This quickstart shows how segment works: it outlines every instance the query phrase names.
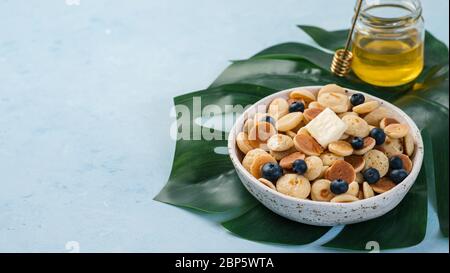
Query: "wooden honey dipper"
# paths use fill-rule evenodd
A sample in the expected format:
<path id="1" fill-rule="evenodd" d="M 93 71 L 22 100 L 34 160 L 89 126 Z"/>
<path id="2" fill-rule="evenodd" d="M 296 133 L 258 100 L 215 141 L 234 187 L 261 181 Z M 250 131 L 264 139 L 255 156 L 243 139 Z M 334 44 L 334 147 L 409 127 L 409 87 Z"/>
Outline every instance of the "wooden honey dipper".
<path id="1" fill-rule="evenodd" d="M 345 77 L 350 71 L 353 58 L 353 53 L 349 50 L 352 39 L 353 34 L 356 24 L 358 18 L 361 10 L 363 0 L 358 0 L 355 14 L 353 18 L 352 26 L 349 32 L 345 47 L 344 49 L 340 49 L 335 52 L 333 60 L 331 66 L 331 71 L 336 75 L 340 77 Z"/>

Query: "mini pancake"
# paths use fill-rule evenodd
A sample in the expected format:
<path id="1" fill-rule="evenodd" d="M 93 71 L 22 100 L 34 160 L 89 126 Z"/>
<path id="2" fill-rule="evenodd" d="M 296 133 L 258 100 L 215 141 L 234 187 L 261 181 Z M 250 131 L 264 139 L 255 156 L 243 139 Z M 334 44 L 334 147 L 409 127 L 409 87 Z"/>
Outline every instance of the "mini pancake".
<path id="1" fill-rule="evenodd" d="M 277 163 L 277 162 L 270 154 L 264 153 L 266 154 L 262 154 L 256 155 L 256 156 L 253 161 L 253 162 L 250 167 L 250 171 L 253 176 L 258 179 L 262 177 L 261 172 L 261 167 L 267 163 Z"/>
<path id="2" fill-rule="evenodd" d="M 292 138 L 286 135 L 278 134 L 276 134 L 269 138 L 267 142 L 268 147 L 270 150 L 279 152 L 286 151 L 293 147 L 294 145 Z"/>
<path id="3" fill-rule="evenodd" d="M 412 171 L 413 165 L 412 161 L 411 160 L 407 155 L 401 154 L 400 155 L 396 155 L 402 160 L 403 165 L 403 169 L 405 169 L 406 170 L 408 174 Z"/>
<path id="4" fill-rule="evenodd" d="M 379 173 L 380 177 L 384 176 L 388 173 L 389 169 L 389 160 L 387 156 L 382 152 L 377 150 L 371 150 L 364 155 L 365 165 L 364 170 L 366 170 L 370 168 L 375 168 Z"/>
<path id="5" fill-rule="evenodd" d="M 276 190 L 276 188 L 274 184 L 270 181 L 264 178 L 259 178 L 258 180 L 263 184 L 268 187 L 274 190 Z"/>
<path id="6" fill-rule="evenodd" d="M 374 147 L 378 150 L 381 151 L 386 154 L 386 156 L 390 158 L 391 157 L 401 154 L 403 154 L 404 150 L 402 139 L 394 139 L 387 137 L 385 143 L 380 146 Z"/>
<path id="7" fill-rule="evenodd" d="M 334 154 L 330 152 L 326 152 L 321 155 L 320 156 L 321 159 L 323 163 L 323 165 L 327 166 L 331 166 L 335 161 L 339 160 L 343 160 L 344 158 L 340 156 Z"/>
<path id="8" fill-rule="evenodd" d="M 246 154 L 250 151 L 254 149 L 248 140 L 248 135 L 244 132 L 242 132 L 237 135 L 236 140 L 237 145 L 240 151 Z"/>
<path id="9" fill-rule="evenodd" d="M 358 196 L 359 188 L 360 188 L 358 183 L 354 181 L 349 184 L 349 187 L 346 193 L 347 194 L 348 194 L 352 195 L 356 197 Z"/>
<path id="10" fill-rule="evenodd" d="M 367 199 L 372 197 L 376 195 L 375 194 L 371 186 L 366 182 L 364 182 L 363 185 L 363 191 L 364 199 Z"/>
<path id="11" fill-rule="evenodd" d="M 286 115 L 289 113 L 289 105 L 287 101 L 285 99 L 281 98 L 277 98 L 273 100 L 269 106 L 267 113 L 275 119 L 277 120 Z"/>
<path id="12" fill-rule="evenodd" d="M 356 150 L 356 148 L 353 152 L 354 155 L 363 155 L 374 148 L 376 144 L 376 140 L 370 137 L 366 137 L 365 139 L 364 137 L 364 145 L 362 149 Z"/>
<path id="13" fill-rule="evenodd" d="M 388 137 L 396 139 L 403 138 L 409 133 L 409 129 L 408 125 L 404 124 L 389 124 L 384 130 L 384 131 Z"/>
<path id="14" fill-rule="evenodd" d="M 392 118 L 383 118 L 380 122 L 380 128 L 384 130 L 388 125 L 395 124 L 399 124 L 399 123 L 396 119 Z"/>
<path id="15" fill-rule="evenodd" d="M 277 161 L 281 160 L 286 157 L 298 151 L 297 150 L 295 147 L 292 147 L 292 148 L 286 151 L 281 152 L 269 151 L 270 155 L 274 157 Z"/>
<path id="16" fill-rule="evenodd" d="M 330 143 L 328 146 L 329 151 L 339 156 L 343 156 L 343 157 L 347 156 L 352 155 L 353 151 L 353 147 L 347 142 L 345 141 L 337 141 Z"/>
<path id="17" fill-rule="evenodd" d="M 276 123 L 276 128 L 277 126 L 278 131 L 285 132 L 289 131 L 293 129 L 299 125 L 302 122 L 303 118 L 303 113 L 299 112 L 294 112 L 285 115 L 279 119 Z"/>
<path id="18" fill-rule="evenodd" d="M 274 126 L 270 123 L 266 122 L 257 122 L 250 131 L 248 135 L 248 139 L 251 145 L 255 148 L 260 147 L 261 143 L 266 143 L 269 138 L 277 133 L 277 131 Z"/>
<path id="19" fill-rule="evenodd" d="M 349 184 L 356 180 L 356 174 L 354 169 L 351 164 L 350 164 L 343 160 L 338 160 L 327 170 L 325 174 L 325 178 L 331 181 L 338 179 L 341 179 L 345 181 Z"/>
<path id="20" fill-rule="evenodd" d="M 379 107 L 379 102 L 375 101 L 370 101 L 357 106 L 353 107 L 353 112 L 355 112 L 359 114 L 367 114 L 375 110 Z"/>
<path id="21" fill-rule="evenodd" d="M 300 152 L 295 152 L 281 159 L 280 164 L 280 166 L 284 169 L 292 169 L 292 164 L 293 166 L 294 161 L 299 160 L 304 160 L 306 155 Z"/>
<path id="22" fill-rule="evenodd" d="M 404 138 L 403 140 L 404 146 L 404 151 L 410 158 L 413 155 L 415 147 L 414 140 L 411 134 L 407 134 Z"/>
<path id="23" fill-rule="evenodd" d="M 356 197 L 352 195 L 348 194 L 343 194 L 335 197 L 329 202 L 334 203 L 349 203 L 358 201 L 360 200 Z"/>
<path id="24" fill-rule="evenodd" d="M 297 150 L 304 153 L 304 154 L 312 156 L 319 156 L 323 151 L 323 149 L 319 143 L 312 137 L 308 135 L 304 134 L 298 134 L 294 139 L 294 144 Z"/>
<path id="25" fill-rule="evenodd" d="M 381 194 L 390 190 L 396 186 L 396 185 L 393 181 L 386 177 L 382 177 L 377 183 L 370 185 L 372 187 L 373 191 L 379 194 Z"/>
<path id="26" fill-rule="evenodd" d="M 363 156 L 353 155 L 352 155 L 344 158 L 345 161 L 352 165 L 355 171 L 355 172 L 359 173 L 360 172 L 364 169 L 365 165 L 365 161 Z"/>
<path id="27" fill-rule="evenodd" d="M 308 90 L 304 89 L 297 89 L 299 90 L 292 91 L 289 96 L 292 99 L 296 99 L 305 101 L 307 103 L 317 100 L 314 94 Z"/>
<path id="28" fill-rule="evenodd" d="M 309 108 L 304 111 L 304 116 L 307 122 L 309 122 L 311 121 L 319 115 L 324 109 L 316 108 Z"/>
<path id="29" fill-rule="evenodd" d="M 256 157 L 257 156 L 261 154 L 267 154 L 267 152 L 262 149 L 257 148 L 250 151 L 246 154 L 242 162 L 243 167 L 247 170 L 250 171 L 250 168 L 253 162 Z"/>
<path id="30" fill-rule="evenodd" d="M 329 84 L 324 86 L 319 90 L 318 95 L 319 96 L 323 95 L 321 94 L 332 93 L 337 93 L 346 94 L 345 89 L 335 84 Z"/>
<path id="31" fill-rule="evenodd" d="M 385 107 L 381 106 L 376 109 L 368 114 L 364 116 L 364 121 L 365 119 L 367 123 L 372 126 L 379 126 L 380 123 L 383 118 L 389 117 L 392 115 L 391 114 L 390 110 Z"/>

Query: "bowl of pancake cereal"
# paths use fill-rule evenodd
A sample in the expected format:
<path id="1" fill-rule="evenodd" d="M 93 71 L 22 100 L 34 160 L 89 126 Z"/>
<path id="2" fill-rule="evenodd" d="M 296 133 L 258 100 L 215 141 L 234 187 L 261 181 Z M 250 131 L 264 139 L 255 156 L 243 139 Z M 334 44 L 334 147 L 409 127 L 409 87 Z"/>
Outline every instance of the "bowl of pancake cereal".
<path id="1" fill-rule="evenodd" d="M 388 102 L 364 92 L 345 88 L 334 84 L 323 86 L 307 86 L 281 91 L 262 99 L 247 109 L 238 119 L 230 132 L 228 140 L 228 152 L 239 178 L 247 190 L 268 209 L 288 219 L 302 223 L 321 226 L 331 226 L 361 222 L 382 216 L 397 206 L 408 192 L 416 180 L 422 165 L 424 151 L 422 138 L 419 129 L 412 119 L 400 109 Z"/>

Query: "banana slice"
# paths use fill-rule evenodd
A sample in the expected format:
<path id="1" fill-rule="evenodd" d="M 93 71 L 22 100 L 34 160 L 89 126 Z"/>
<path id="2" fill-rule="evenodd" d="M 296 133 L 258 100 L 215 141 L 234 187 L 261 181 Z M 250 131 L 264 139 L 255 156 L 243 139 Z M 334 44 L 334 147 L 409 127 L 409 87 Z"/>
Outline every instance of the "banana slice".
<path id="1" fill-rule="evenodd" d="M 297 89 L 299 90 L 292 91 L 289 96 L 292 99 L 296 99 L 305 101 L 307 103 L 314 101 L 316 101 L 316 98 L 314 94 L 308 90 L 304 89 Z"/>
<path id="2" fill-rule="evenodd" d="M 294 139 L 294 144 L 297 150 L 304 153 L 305 154 L 311 156 L 320 156 L 320 155 L 323 151 L 323 150 L 319 143 L 317 143 L 315 139 L 312 137 L 308 135 L 304 134 L 297 134 L 297 135 Z"/>
<path id="3" fill-rule="evenodd" d="M 347 129 L 346 125 L 331 109 L 327 108 L 328 109 L 323 110 L 320 114 L 305 126 L 308 131 L 313 138 L 323 147 L 327 147 L 330 142 L 336 141 L 344 134 L 346 129 Z"/>
<path id="4" fill-rule="evenodd" d="M 330 187 L 331 183 L 330 181 L 325 179 L 321 179 L 314 182 L 311 187 L 311 199 L 315 201 L 329 202 L 329 201 L 335 197 L 335 195 L 331 192 Z"/>
<path id="5" fill-rule="evenodd" d="M 358 184 L 362 184 L 364 182 L 364 178 L 362 174 L 362 173 L 358 172 L 359 173 L 356 173 L 355 183 L 356 181 Z"/>
<path id="6" fill-rule="evenodd" d="M 248 140 L 248 136 L 246 133 L 242 132 L 238 134 L 236 138 L 236 142 L 239 149 L 240 150 L 245 154 L 246 154 L 252 150 L 254 149 L 254 146 L 253 148 Z"/>
<path id="7" fill-rule="evenodd" d="M 326 171 L 325 176 L 326 179 L 332 181 L 337 179 L 341 179 L 349 183 L 353 182 L 356 178 L 356 174 L 354 168 L 348 163 L 343 160 L 338 160 Z"/>
<path id="8" fill-rule="evenodd" d="M 348 194 L 352 195 L 356 197 L 357 197 L 359 192 L 359 184 L 356 182 L 351 182 L 349 185 L 348 191 L 345 193 Z"/>
<path id="9" fill-rule="evenodd" d="M 345 89 L 335 84 L 329 84 L 324 86 L 319 90 L 318 94 L 318 98 L 319 97 L 324 94 L 329 93 L 335 93 L 346 94 L 346 93 Z"/>
<path id="10" fill-rule="evenodd" d="M 250 172 L 254 177 L 258 179 L 262 177 L 261 172 L 261 167 L 267 163 L 277 163 L 277 162 L 270 154 L 266 153 L 264 154 L 262 154 L 256 155 L 250 167 Z"/>
<path id="11" fill-rule="evenodd" d="M 365 165 L 365 161 L 363 156 L 352 155 L 344 158 L 344 160 L 352 165 L 355 171 L 355 172 L 359 173 L 360 172 L 364 169 Z"/>
<path id="12" fill-rule="evenodd" d="M 288 150 L 294 146 L 293 139 L 288 136 L 280 134 L 276 134 L 269 138 L 267 142 L 268 148 L 272 151 L 280 152 Z"/>
<path id="13" fill-rule="evenodd" d="M 304 112 L 304 117 L 307 122 L 309 122 L 311 121 L 319 115 L 324 109 L 314 108 L 310 109 L 306 109 Z"/>
<path id="14" fill-rule="evenodd" d="M 390 110 L 385 107 L 381 106 L 380 107 L 374 110 L 368 114 L 364 116 L 364 119 L 369 125 L 374 126 L 378 126 L 383 118 L 390 117 L 392 114 Z"/>
<path id="15" fill-rule="evenodd" d="M 342 121 L 347 125 L 347 130 L 344 132 L 349 135 L 363 138 L 368 136 L 370 132 L 369 126 L 367 122 L 363 119 L 357 116 L 349 115 L 342 117 Z"/>
<path id="16" fill-rule="evenodd" d="M 389 160 L 387 156 L 384 153 L 377 150 L 371 150 L 364 155 L 365 165 L 364 170 L 366 170 L 370 168 L 374 168 L 377 169 L 381 177 L 385 176 L 388 172 L 389 168 Z"/>
<path id="17" fill-rule="evenodd" d="M 310 156 L 306 158 L 305 161 L 307 165 L 307 170 L 305 174 L 303 175 L 310 181 L 312 181 L 318 178 L 322 172 L 323 166 L 322 160 L 319 157 L 315 156 Z"/>
<path id="18" fill-rule="evenodd" d="M 321 159 L 323 163 L 323 165 L 328 166 L 330 166 L 335 162 L 339 160 L 344 160 L 344 157 L 339 156 L 330 152 L 326 152 L 321 155 L 320 156 Z"/>
<path id="19" fill-rule="evenodd" d="M 295 152 L 281 159 L 280 164 L 280 166 L 284 169 L 292 169 L 294 161 L 299 160 L 303 160 L 305 159 L 305 155 L 303 153 L 299 152 Z"/>
<path id="20" fill-rule="evenodd" d="M 353 112 L 355 112 L 359 114 L 367 114 L 375 110 L 379 107 L 379 103 L 376 101 L 370 101 L 357 106 L 353 107 Z"/>
<path id="21" fill-rule="evenodd" d="M 268 187 L 274 190 L 276 190 L 276 188 L 274 184 L 270 181 L 264 178 L 259 178 L 258 180 L 263 184 Z"/>
<path id="22" fill-rule="evenodd" d="M 364 199 L 367 199 L 373 197 L 375 195 L 373 190 L 371 186 L 366 182 L 364 182 L 363 185 L 363 193 Z"/>
<path id="23" fill-rule="evenodd" d="M 270 155 L 276 159 L 278 161 L 279 161 L 288 156 L 298 151 L 295 149 L 297 148 L 293 147 L 292 148 L 286 151 L 280 152 L 271 151 L 269 150 Z"/>
<path id="24" fill-rule="evenodd" d="M 370 185 L 373 191 L 379 194 L 381 194 L 390 190 L 396 186 L 396 185 L 393 181 L 386 177 L 382 177 L 377 183 Z"/>
<path id="25" fill-rule="evenodd" d="M 336 113 L 342 113 L 347 112 L 350 106 L 350 103 L 348 98 L 345 94 L 337 93 L 324 93 L 318 97 L 318 102 L 322 105 L 327 108 L 329 108 L 335 112 Z"/>
<path id="26" fill-rule="evenodd" d="M 247 135 L 251 129 L 254 125 L 254 120 L 252 119 L 247 119 L 244 124 L 243 127 L 243 133 L 244 131 Z"/>
<path id="27" fill-rule="evenodd" d="M 408 135 L 409 131 L 409 127 L 407 125 L 403 124 L 389 124 L 384 130 L 384 131 L 388 137 L 396 139 L 403 138 Z"/>
<path id="28" fill-rule="evenodd" d="M 384 153 L 388 158 L 395 156 L 402 154 L 403 154 L 404 150 L 404 145 L 403 147 L 402 139 L 394 139 L 387 137 L 385 143 L 380 146 L 375 147 Z"/>
<path id="29" fill-rule="evenodd" d="M 348 194 L 343 194 L 335 197 L 329 202 L 334 203 L 349 203 L 358 201 L 360 200 L 356 197 L 352 195 Z"/>
<path id="30" fill-rule="evenodd" d="M 363 148 L 358 150 L 354 150 L 353 154 L 356 155 L 363 155 L 370 151 L 371 150 L 375 147 L 376 143 L 375 139 L 374 139 L 370 137 L 366 137 L 365 139 L 364 137 L 364 144 Z"/>
<path id="31" fill-rule="evenodd" d="M 256 156 L 263 154 L 267 154 L 267 152 L 262 149 L 257 148 L 250 151 L 246 154 L 242 162 L 243 167 L 248 171 L 250 172 L 250 168 Z"/>
<path id="32" fill-rule="evenodd" d="M 276 187 L 277 191 L 286 195 L 301 199 L 306 199 L 309 195 L 311 190 L 311 186 L 309 181 L 305 177 L 295 174 L 286 174 L 277 180 Z"/>
<path id="33" fill-rule="evenodd" d="M 389 117 L 387 118 L 383 118 L 380 122 L 380 128 L 384 130 L 388 125 L 395 124 L 400 124 L 400 121 L 399 123 L 396 119 L 392 118 L 389 118 Z"/>
<path id="34" fill-rule="evenodd" d="M 289 105 L 287 101 L 285 99 L 281 98 L 276 98 L 278 99 L 274 99 L 269 106 L 268 110 L 268 114 L 277 120 L 286 115 L 289 113 Z"/>
<path id="35" fill-rule="evenodd" d="M 351 145 L 347 142 L 343 141 L 337 141 L 329 144 L 328 147 L 329 151 L 339 156 L 343 157 L 352 155 L 353 151 L 353 149 Z"/>
<path id="36" fill-rule="evenodd" d="M 403 165 L 403 169 L 404 169 L 408 172 L 406 173 L 410 173 L 412 170 L 413 165 L 411 160 L 407 155 L 401 154 L 397 156 L 402 160 Z"/>
<path id="37" fill-rule="evenodd" d="M 415 147 L 414 140 L 411 134 L 407 134 L 404 138 L 403 140 L 404 146 L 404 151 L 410 158 L 414 153 Z"/>
<path id="38" fill-rule="evenodd" d="M 324 106 L 319 103 L 315 101 L 311 102 L 308 106 L 308 109 L 317 109 L 324 110 L 325 108 Z"/>
<path id="39" fill-rule="evenodd" d="M 276 126 L 278 130 L 279 131 L 284 132 L 289 131 L 293 129 L 300 124 L 303 119 L 303 114 L 300 112 L 293 112 L 295 113 L 290 113 L 282 117 L 276 122 Z"/>

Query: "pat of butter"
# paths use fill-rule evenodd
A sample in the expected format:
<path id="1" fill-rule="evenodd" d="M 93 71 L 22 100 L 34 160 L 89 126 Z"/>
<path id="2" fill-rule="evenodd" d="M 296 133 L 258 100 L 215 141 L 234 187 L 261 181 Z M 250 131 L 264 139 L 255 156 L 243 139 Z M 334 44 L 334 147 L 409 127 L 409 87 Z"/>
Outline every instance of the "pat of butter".
<path id="1" fill-rule="evenodd" d="M 347 126 L 331 109 L 327 108 L 323 111 L 315 118 L 305 126 L 305 127 L 313 138 L 323 147 L 325 148 L 331 143 L 339 140 L 347 129 Z"/>

